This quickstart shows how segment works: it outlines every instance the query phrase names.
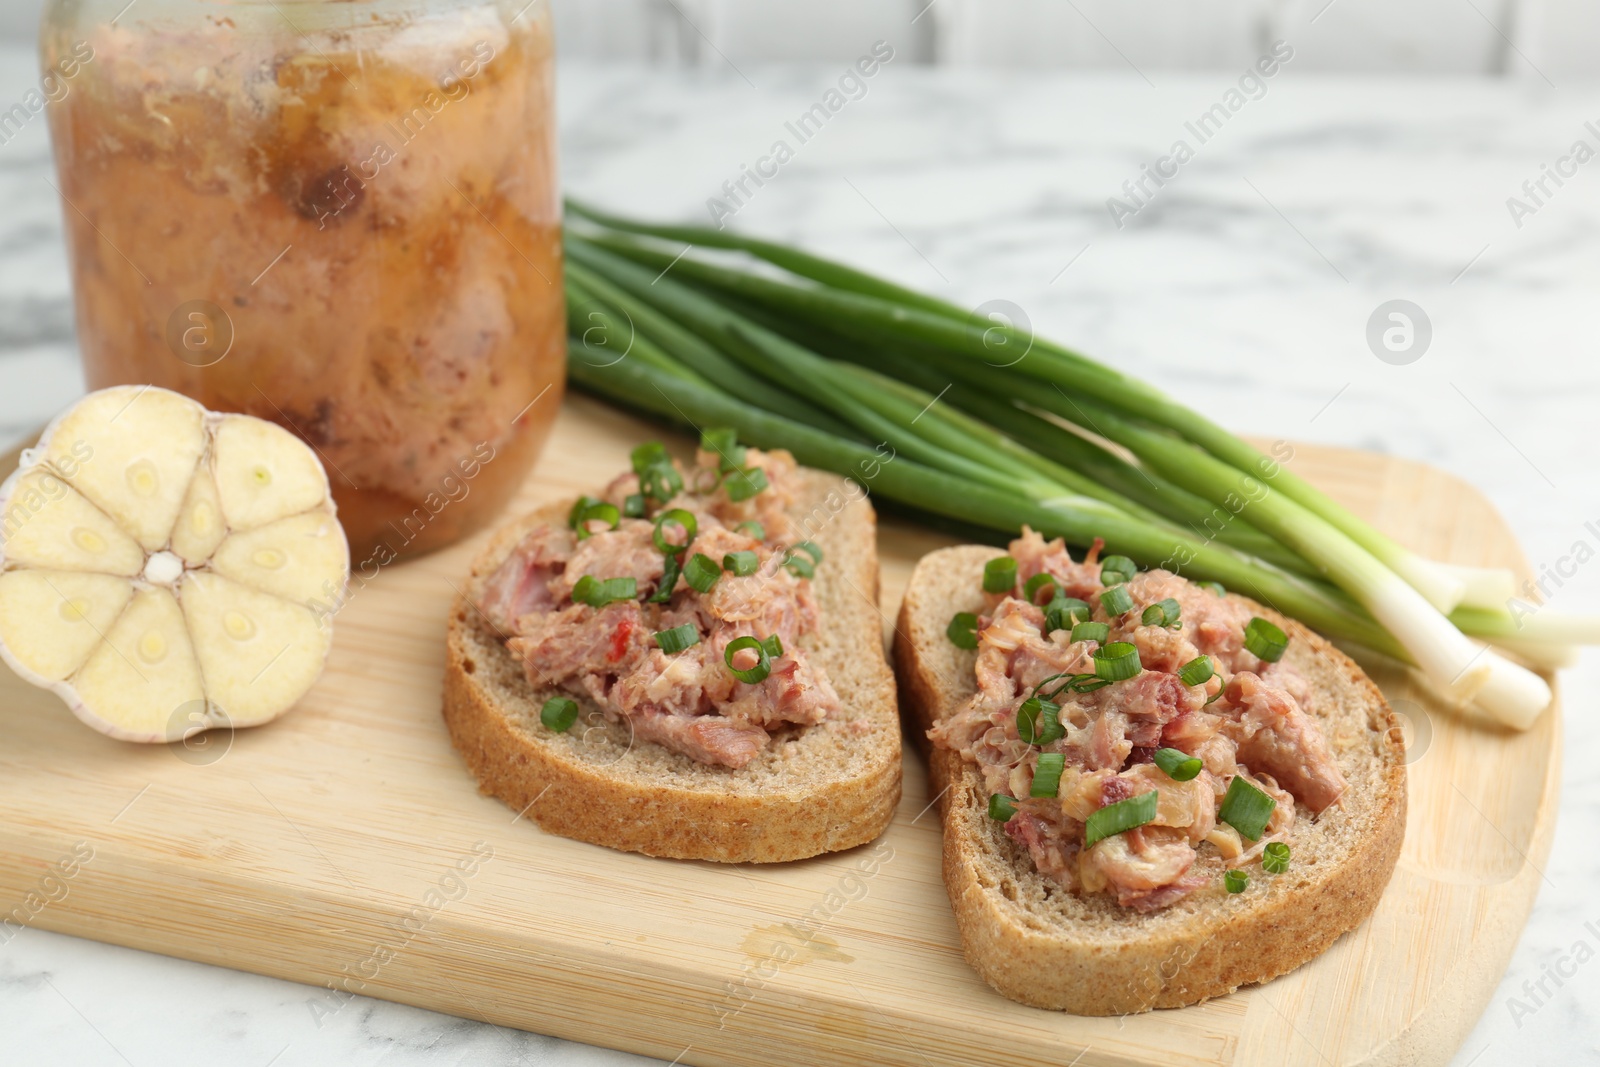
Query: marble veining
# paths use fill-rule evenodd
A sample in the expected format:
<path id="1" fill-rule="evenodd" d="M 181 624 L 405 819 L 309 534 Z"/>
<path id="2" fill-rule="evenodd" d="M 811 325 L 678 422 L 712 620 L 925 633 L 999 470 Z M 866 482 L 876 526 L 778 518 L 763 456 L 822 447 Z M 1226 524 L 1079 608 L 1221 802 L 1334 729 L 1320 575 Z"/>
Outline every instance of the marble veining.
<path id="1" fill-rule="evenodd" d="M 1517 228 L 1504 203 L 1600 115 L 1600 92 L 1470 80 L 1328 79 L 1287 67 L 1120 230 L 1105 205 L 1141 164 L 1165 153 L 1187 119 L 1217 99 L 1234 76 L 1157 73 L 1154 87 L 1130 74 L 1058 75 L 891 66 L 739 209 L 732 225 L 804 244 L 968 304 L 1009 299 L 1042 331 L 1152 379 L 1242 431 L 1360 447 L 1423 459 L 1469 479 L 1496 501 L 1537 567 L 1555 568 L 1600 514 L 1593 415 L 1600 401 L 1593 295 L 1599 290 L 1600 167 L 1584 168 Z M 95 1064 L 616 1064 L 651 1061 L 362 998 L 317 1027 L 302 986 L 27 929 L 0 947 L 0 1023 L 8 1062 Z M 753 85 L 728 71 L 568 66 L 560 76 L 565 184 L 591 200 L 646 215 L 705 220 L 707 201 L 837 77 L 836 64 L 745 70 Z M 1579 942 L 1600 950 L 1599 780 L 1585 766 L 1600 744 L 1587 686 L 1600 680 L 1600 655 L 1565 673 L 1568 751 L 1560 821 L 1546 882 L 1509 973 L 1455 1062 L 1558 1064 L 1600 1060 L 1600 962 L 1575 963 Z M 0 149 L 0 435 L 15 439 L 79 393 L 66 264 L 42 121 Z M 1408 367 L 1383 364 L 1365 346 L 1365 322 L 1377 304 L 1399 296 L 1422 305 L 1434 325 L 1432 348 Z M 1600 594 L 1600 566 L 1584 565 L 1551 589 L 1555 605 L 1583 610 Z M 0 50 L 0 102 L 18 96 L 33 75 L 30 54 Z"/>

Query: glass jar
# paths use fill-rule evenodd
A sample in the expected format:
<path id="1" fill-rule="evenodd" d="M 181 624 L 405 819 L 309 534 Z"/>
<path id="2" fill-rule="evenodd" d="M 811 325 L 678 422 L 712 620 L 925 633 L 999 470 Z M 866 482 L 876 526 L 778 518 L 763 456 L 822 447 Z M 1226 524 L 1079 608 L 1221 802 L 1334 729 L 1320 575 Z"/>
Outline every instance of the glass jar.
<path id="1" fill-rule="evenodd" d="M 549 433 L 564 387 L 565 336 L 553 100 L 553 45 L 546 0 L 63 0 L 50 0 L 42 29 L 43 64 L 68 88 L 49 112 L 75 287 L 77 329 L 89 386 L 152 383 L 184 392 L 213 409 L 245 412 L 276 421 L 306 439 L 324 459 L 358 570 L 443 545 L 485 523 L 516 490 Z"/>

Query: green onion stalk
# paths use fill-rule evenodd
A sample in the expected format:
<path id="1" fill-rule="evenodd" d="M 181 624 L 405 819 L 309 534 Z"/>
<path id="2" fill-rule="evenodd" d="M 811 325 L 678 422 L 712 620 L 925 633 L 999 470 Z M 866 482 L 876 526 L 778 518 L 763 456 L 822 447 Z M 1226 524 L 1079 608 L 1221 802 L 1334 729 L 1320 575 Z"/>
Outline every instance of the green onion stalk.
<path id="1" fill-rule="evenodd" d="M 1328 633 L 1416 664 L 1448 696 L 1475 703 L 1508 725 L 1526 728 L 1550 702 L 1549 686 L 1534 673 L 1472 642 L 1465 633 L 1487 638 L 1537 666 L 1563 665 L 1577 642 L 1600 643 L 1600 620 L 1532 610 L 1513 617 L 1509 572 L 1444 566 L 1406 551 L 1246 443 L 1139 381 L 1006 325 L 972 319 L 952 305 L 785 246 L 696 227 L 647 226 L 573 207 L 615 229 L 752 254 L 818 285 L 800 284 L 667 252 L 620 233 L 567 234 L 573 333 L 582 340 L 595 330 L 591 320 L 626 321 L 633 359 L 623 360 L 576 339 L 570 366 L 574 382 L 628 405 L 692 425 L 729 425 L 758 447 L 786 447 L 803 463 L 858 478 L 870 466 L 874 491 L 932 514 L 1011 533 L 1023 524 L 1082 545 L 1099 536 L 1142 562 L 1224 582 Z M 1002 352 L 1037 356 L 990 363 L 997 335 Z M 1249 516 L 1238 506 L 1244 486 Z"/>

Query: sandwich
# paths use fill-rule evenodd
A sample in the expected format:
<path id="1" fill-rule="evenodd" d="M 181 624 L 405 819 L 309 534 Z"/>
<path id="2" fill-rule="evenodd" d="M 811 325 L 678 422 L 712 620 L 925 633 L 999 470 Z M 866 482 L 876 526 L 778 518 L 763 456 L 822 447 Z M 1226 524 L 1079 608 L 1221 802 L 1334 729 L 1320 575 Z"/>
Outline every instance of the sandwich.
<path id="1" fill-rule="evenodd" d="M 943 874 L 968 961 L 997 992 L 1025 1004 L 1086 1015 L 1123 1014 L 1193 1004 L 1288 972 L 1318 955 L 1371 914 L 1395 867 L 1404 834 L 1406 793 L 1401 732 L 1381 693 L 1351 660 L 1307 628 L 1243 597 L 1160 570 L 1139 571 L 1125 556 L 1101 557 L 1098 541 L 1081 562 L 1026 527 L 1007 552 L 981 545 L 943 549 L 920 560 L 897 622 L 894 660 L 914 736 L 925 739 L 943 820 Z"/>
<path id="2" fill-rule="evenodd" d="M 450 613 L 443 712 L 451 737 L 481 788 L 548 832 L 654 856 L 736 863 L 790 861 L 872 841 L 887 827 L 900 795 L 900 733 L 894 682 L 882 648 L 874 512 L 858 485 L 797 465 L 788 453 L 743 448 L 728 431 L 711 431 L 691 463 L 681 463 L 653 442 L 633 450 L 631 467 L 597 495 L 540 509 L 501 529 L 478 557 Z"/>

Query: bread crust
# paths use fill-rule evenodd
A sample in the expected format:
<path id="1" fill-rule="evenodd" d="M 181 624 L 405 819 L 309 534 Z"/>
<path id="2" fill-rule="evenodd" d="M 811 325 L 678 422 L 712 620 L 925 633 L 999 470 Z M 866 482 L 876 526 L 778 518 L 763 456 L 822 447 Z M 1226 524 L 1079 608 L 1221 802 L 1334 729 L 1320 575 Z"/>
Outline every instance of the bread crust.
<path id="1" fill-rule="evenodd" d="M 1404 755 L 1399 724 L 1378 689 L 1350 659 L 1302 625 L 1241 597 L 1256 613 L 1279 624 L 1291 638 L 1288 656 L 1318 697 L 1311 707 L 1352 785 L 1339 805 L 1315 818 L 1300 804 L 1290 842 L 1294 858 L 1286 875 L 1267 875 L 1254 868 L 1247 892 L 1231 897 L 1219 886 L 1200 890 L 1164 910 L 1146 915 L 1118 907 L 1106 894 L 1074 895 L 1038 875 L 1024 851 L 987 814 L 987 797 L 980 772 L 953 752 L 926 744 L 927 728 L 958 710 L 974 693 L 973 652 L 956 649 L 943 633 L 952 613 L 980 609 L 982 567 L 1001 551 L 982 545 L 936 551 L 919 562 L 902 605 L 893 652 L 905 712 L 928 759 L 944 822 L 943 872 L 967 960 L 996 991 L 1024 1004 L 1085 1015 L 1123 1014 L 1194 1004 L 1289 972 L 1318 955 L 1371 914 L 1396 865 L 1405 830 L 1406 794 Z"/>
<path id="2" fill-rule="evenodd" d="M 834 476 L 803 469 L 796 475 L 794 517 L 826 554 L 813 585 L 823 621 L 821 631 L 801 643 L 829 675 L 844 705 L 841 715 L 776 742 L 742 770 L 710 767 L 633 737 L 627 727 L 607 722 L 593 703 L 580 698 L 580 723 L 566 734 L 556 735 L 538 723 L 538 711 L 551 692 L 537 692 L 523 679 L 522 667 L 473 604 L 476 592 L 527 531 L 544 522 L 563 522 L 571 501 L 540 509 L 502 528 L 478 557 L 449 614 L 443 714 L 452 739 L 482 790 L 550 833 L 653 856 L 737 863 L 787 861 L 849 848 L 876 839 L 892 819 L 901 791 L 901 744 L 894 678 L 884 655 L 877 601 L 876 515 L 864 496 Z"/>

